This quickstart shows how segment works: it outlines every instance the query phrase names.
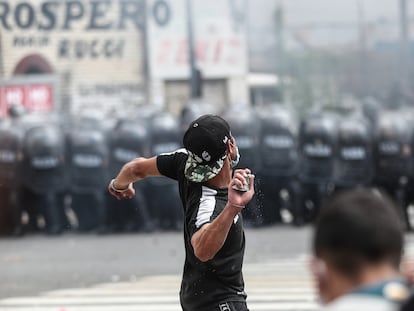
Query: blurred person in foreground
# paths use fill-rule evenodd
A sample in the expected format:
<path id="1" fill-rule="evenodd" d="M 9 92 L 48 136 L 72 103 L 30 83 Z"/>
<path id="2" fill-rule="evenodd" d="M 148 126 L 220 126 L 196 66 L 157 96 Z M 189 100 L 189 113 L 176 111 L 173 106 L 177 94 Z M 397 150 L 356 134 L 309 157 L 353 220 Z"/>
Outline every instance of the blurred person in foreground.
<path id="1" fill-rule="evenodd" d="M 368 190 L 351 190 L 332 197 L 323 208 L 317 221 L 313 241 L 313 250 L 315 258 L 310 266 L 315 279 L 320 298 L 324 306 L 323 310 L 335 311 L 340 310 L 362 310 L 389 311 L 398 310 L 409 295 L 408 283 L 399 270 L 404 245 L 402 224 L 396 208 L 388 198 L 379 193 Z"/>
<path id="2" fill-rule="evenodd" d="M 133 197 L 134 193 L 133 183 L 149 176 L 166 176 L 178 181 L 181 200 L 184 210 L 184 238 L 186 255 L 180 293 L 180 300 L 183 311 L 247 311 L 242 268 L 245 245 L 245 239 L 241 215 L 241 211 L 254 195 L 254 178 L 249 169 L 240 169 L 233 171 L 240 157 L 235 140 L 226 121 L 219 116 L 211 115 L 204 115 L 192 122 L 184 134 L 183 143 L 185 148 L 166 154 L 161 154 L 152 158 L 138 158 L 124 165 L 116 178 L 112 180 L 108 188 L 111 194 L 120 199 Z M 233 189 L 233 186 L 240 187 L 248 184 L 248 190 L 243 192 Z M 246 179 L 249 174 L 251 176 L 249 184 Z"/>

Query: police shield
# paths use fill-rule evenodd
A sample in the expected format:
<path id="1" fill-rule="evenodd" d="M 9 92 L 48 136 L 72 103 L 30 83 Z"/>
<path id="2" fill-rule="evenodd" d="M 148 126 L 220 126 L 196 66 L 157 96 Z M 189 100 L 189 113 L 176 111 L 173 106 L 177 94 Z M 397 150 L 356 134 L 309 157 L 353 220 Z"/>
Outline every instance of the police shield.
<path id="1" fill-rule="evenodd" d="M 298 162 L 297 147 L 297 125 L 291 113 L 287 110 L 280 107 L 262 114 L 261 120 L 260 151 L 263 175 L 282 176 L 291 176 L 296 175 Z"/>
<path id="2" fill-rule="evenodd" d="M 336 125 L 338 120 L 336 116 L 319 112 L 315 112 L 303 119 L 300 125 L 299 132 L 299 171 L 298 175 L 301 186 L 301 208 L 304 212 L 304 217 L 305 221 L 313 221 L 317 215 L 323 201 L 332 190 L 334 175 L 334 168 L 337 144 L 337 129 Z"/>
<path id="3" fill-rule="evenodd" d="M 335 188 L 351 188 L 359 185 L 366 186 L 370 185 L 373 177 L 372 151 L 373 141 L 369 124 L 362 118 L 350 118 L 340 122 L 338 129 L 338 137 L 337 146 L 338 150 L 336 159 L 335 170 Z"/>
<path id="4" fill-rule="evenodd" d="M 104 198 L 108 179 L 108 147 L 106 138 L 106 134 L 101 123 L 97 120 L 90 120 L 82 118 L 73 122 L 67 138 L 68 150 L 69 192 L 72 199 L 71 206 L 77 217 L 79 231 L 85 231 L 106 226 L 107 211 Z"/>
<path id="5" fill-rule="evenodd" d="M 311 183 L 326 182 L 332 181 L 333 177 L 334 161 L 336 146 L 336 120 L 332 117 L 321 114 L 317 114 L 306 117 L 301 123 L 299 134 L 299 158 L 300 156 L 299 176 L 302 181 Z"/>
<path id="6" fill-rule="evenodd" d="M 409 174 L 411 167 L 411 128 L 404 117 L 397 112 L 384 112 L 379 121 L 374 135 L 374 150 L 375 178 L 375 182 L 382 184 L 388 183 L 397 184 L 403 181 Z"/>
<path id="7" fill-rule="evenodd" d="M 297 151 L 297 123 L 292 112 L 281 106 L 275 106 L 261 112 L 261 129 L 259 154 L 261 157 L 261 169 L 258 173 L 258 179 L 260 183 L 260 194 L 259 199 L 263 214 L 265 223 L 270 223 L 278 221 L 291 221 L 296 224 L 302 224 L 302 216 L 300 212 L 299 198 L 299 185 L 297 179 L 298 158 Z M 282 217 L 283 214 L 288 217 Z"/>
<path id="8" fill-rule="evenodd" d="M 148 157 L 150 153 L 150 139 L 148 127 L 148 120 L 141 119 L 127 119 L 119 120 L 117 124 L 109 135 L 109 148 L 110 152 L 109 156 L 110 160 L 109 171 L 110 176 L 115 177 L 125 163 L 140 157 Z M 153 229 L 153 223 L 149 213 L 144 191 L 146 180 L 135 184 L 135 197 L 131 200 L 120 201 L 108 195 L 109 213 L 109 225 L 113 230 L 120 231 L 136 231 L 138 230 L 149 231 Z"/>
<path id="9" fill-rule="evenodd" d="M 46 226 L 46 231 L 50 233 L 59 233 L 67 226 L 66 219 L 63 207 L 58 197 L 59 193 L 63 192 L 66 188 L 65 159 L 65 142 L 63 132 L 59 126 L 50 120 L 40 118 L 37 122 L 32 123 L 32 119 L 27 125 L 24 140 L 22 168 L 24 172 L 24 177 L 21 182 L 22 186 L 22 205 L 26 207 L 33 212 L 33 225 L 36 226 L 36 213 L 38 212 L 44 217 Z"/>
<path id="10" fill-rule="evenodd" d="M 374 135 L 374 164 L 375 170 L 374 181 L 374 185 L 387 193 L 395 200 L 400 209 L 402 218 L 407 229 L 411 229 L 407 207 L 410 193 L 409 189 L 413 163 L 411 146 L 412 138 L 412 123 L 406 117 L 402 111 L 385 111 L 380 118 Z"/>
<path id="11" fill-rule="evenodd" d="M 152 216 L 161 229 L 182 229 L 182 209 L 179 196 L 178 187 L 175 181 L 163 177 L 161 178 L 149 178 L 146 187 L 146 196 L 148 204 L 151 208 Z M 150 119 L 150 133 L 151 139 L 150 156 L 160 155 L 159 154 L 172 152 L 182 147 L 180 130 L 178 120 L 170 114 L 166 112 L 161 112 Z"/>
<path id="12" fill-rule="evenodd" d="M 3 121 L 0 125 L 0 184 L 2 185 L 0 188 L 0 234 L 9 234 L 15 230 L 20 229 L 21 221 L 21 207 L 19 203 L 18 192 L 19 182 L 20 184 L 22 170 L 21 170 L 23 135 L 22 129 L 11 122 Z"/>

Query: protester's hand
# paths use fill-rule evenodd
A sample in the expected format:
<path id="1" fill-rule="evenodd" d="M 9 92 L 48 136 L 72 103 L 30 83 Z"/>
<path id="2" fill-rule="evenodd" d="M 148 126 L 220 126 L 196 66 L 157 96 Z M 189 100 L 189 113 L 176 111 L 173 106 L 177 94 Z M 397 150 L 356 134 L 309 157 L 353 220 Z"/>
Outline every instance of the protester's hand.
<path id="1" fill-rule="evenodd" d="M 119 200 L 124 199 L 130 199 L 135 196 L 135 190 L 133 186 L 133 183 L 130 183 L 126 189 L 120 191 L 114 187 L 113 182 L 114 184 L 114 180 L 111 180 L 110 184 L 108 186 L 108 191 L 115 197 Z"/>
<path id="2" fill-rule="evenodd" d="M 235 170 L 233 178 L 230 183 L 228 189 L 228 200 L 229 204 L 233 206 L 238 208 L 242 208 L 249 203 L 252 198 L 254 194 L 254 184 L 255 176 L 251 173 L 250 169 L 239 169 Z M 249 191 L 239 191 L 234 189 L 233 186 L 240 188 L 244 188 L 242 187 L 247 184 L 247 179 L 245 178 L 249 176 Z"/>

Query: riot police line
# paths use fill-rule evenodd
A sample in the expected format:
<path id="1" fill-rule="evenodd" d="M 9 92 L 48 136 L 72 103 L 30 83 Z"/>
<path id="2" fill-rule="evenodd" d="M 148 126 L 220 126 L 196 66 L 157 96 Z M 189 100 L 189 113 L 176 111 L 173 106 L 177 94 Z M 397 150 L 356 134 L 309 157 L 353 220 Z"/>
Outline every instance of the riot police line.
<path id="1" fill-rule="evenodd" d="M 259 226 L 287 222 L 297 226 L 313 222 L 323 202 L 332 192 L 354 187 L 375 187 L 389 193 L 398 204 L 406 228 L 411 229 L 408 207 L 414 200 L 413 133 L 411 114 L 402 110 L 379 112 L 375 118 L 359 110 L 355 112 L 316 110 L 297 121 L 292 112 L 281 106 L 274 106 L 263 109 L 232 107 L 220 112 L 207 105 L 193 104 L 186 107 L 178 118 L 167 112 L 150 109 L 138 111 L 135 116 L 108 119 L 85 115 L 69 118 L 53 115 L 26 114 L 12 108 L 9 118 L 0 121 L 0 230 L 1 234 L 40 232 L 55 234 L 70 230 L 81 232 L 149 232 L 155 230 L 182 230 L 182 212 L 176 184 L 165 178 L 152 178 L 139 184 L 134 200 L 118 201 L 108 195 L 106 188 L 109 181 L 127 161 L 141 156 L 148 157 L 180 148 L 182 133 L 191 120 L 205 113 L 220 113 L 229 121 L 242 156 L 239 166 L 252 168 L 256 175 L 256 196 L 243 212 L 248 225 Z"/>
<path id="2" fill-rule="evenodd" d="M 108 119 L 93 115 L 84 115 L 68 118 L 51 114 L 50 115 L 26 114 L 15 108 L 10 111 L 10 117 L 0 121 L 0 233 L 20 235 L 24 233 L 39 232 L 57 234 L 70 230 L 82 232 L 127 232 L 160 230 L 179 230 L 182 225 L 182 212 L 176 185 L 168 180 L 154 178 L 140 184 L 134 199 L 122 202 L 113 199 L 107 192 L 108 180 L 128 161 L 140 156 L 146 157 L 180 148 L 181 144 L 181 135 L 178 120 L 168 113 L 142 113 L 136 117 L 117 119 Z"/>

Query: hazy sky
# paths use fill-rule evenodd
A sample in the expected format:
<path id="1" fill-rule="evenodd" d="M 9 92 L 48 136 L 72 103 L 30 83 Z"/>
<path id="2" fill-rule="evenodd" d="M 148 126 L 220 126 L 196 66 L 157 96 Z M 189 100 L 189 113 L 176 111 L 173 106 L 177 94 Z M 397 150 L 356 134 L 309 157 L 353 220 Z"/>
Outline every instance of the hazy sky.
<path id="1" fill-rule="evenodd" d="M 277 2 L 282 3 L 285 9 L 286 19 L 289 24 L 293 24 L 307 22 L 334 21 L 358 21 L 358 8 L 361 7 L 367 21 L 372 21 L 383 17 L 393 19 L 398 18 L 398 0 L 284 0 L 282 1 L 274 1 Z"/>
<path id="2" fill-rule="evenodd" d="M 257 48 L 260 43 L 274 44 L 274 14 L 276 6 L 281 5 L 284 11 L 284 19 L 287 31 L 287 46 L 294 47 L 308 43 L 318 45 L 328 45 L 351 46 L 357 44 L 359 33 L 358 25 L 361 21 L 366 25 L 374 23 L 376 25 L 375 29 L 370 29 L 369 38 L 374 41 L 381 39 L 394 39 L 398 36 L 399 4 L 399 0 L 248 0 L 248 19 L 250 27 L 250 44 L 256 44 Z M 409 16 L 414 18 L 414 0 L 407 0 L 408 12 Z M 410 32 L 412 37 L 414 33 L 413 26 Z M 259 39 L 262 35 L 264 38 Z"/>
<path id="3" fill-rule="evenodd" d="M 358 20 L 358 5 L 363 8 L 364 15 L 367 21 L 372 21 L 380 18 L 395 19 L 399 17 L 399 0 L 248 0 L 249 12 L 251 12 L 251 17 L 259 24 L 264 23 L 272 16 L 274 7 L 278 4 L 282 4 L 284 8 L 286 23 L 295 25 L 312 22 L 329 22 L 336 21 L 349 22 Z M 408 7 L 410 13 L 414 12 L 414 0 L 407 0 Z"/>

